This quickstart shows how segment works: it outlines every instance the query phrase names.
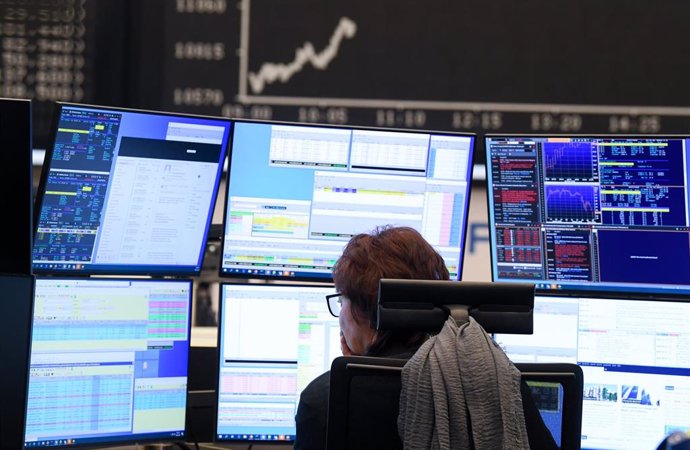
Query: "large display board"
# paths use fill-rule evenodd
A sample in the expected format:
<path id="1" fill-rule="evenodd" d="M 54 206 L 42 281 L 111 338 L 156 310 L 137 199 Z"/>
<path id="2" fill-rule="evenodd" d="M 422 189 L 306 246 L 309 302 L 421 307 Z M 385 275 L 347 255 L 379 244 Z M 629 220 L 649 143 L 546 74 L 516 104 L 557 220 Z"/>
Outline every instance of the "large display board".
<path id="1" fill-rule="evenodd" d="M 7 1 L 0 3 L 0 40 L 2 51 L 0 62 L 0 97 L 27 98 L 34 100 L 34 146 L 43 150 L 48 147 L 50 119 L 54 100 L 117 105 L 127 103 L 126 92 L 130 77 L 127 73 L 128 64 L 123 64 L 128 57 L 127 39 L 111 39 L 113 35 L 128 35 L 129 24 L 125 2 L 100 2 L 89 0 L 26 0 L 21 2 Z"/>
<path id="2" fill-rule="evenodd" d="M 3 57 L 0 63 L 3 96 L 34 98 L 46 102 L 35 109 L 47 119 L 46 101 L 63 100 L 246 118 L 480 132 L 605 132 L 690 133 L 690 94 L 681 88 L 690 69 L 690 42 L 684 35 L 690 4 L 678 1 L 660 3 L 653 0 L 608 1 L 588 0 L 558 4 L 548 0 L 508 1 L 401 1 L 235 0 L 129 0 L 110 2 L 91 0 L 30 0 L 0 4 Z M 47 136 L 47 123 L 38 119 L 39 136 Z"/>
<path id="3" fill-rule="evenodd" d="M 212 112 L 247 118 L 486 132 L 689 132 L 690 94 L 678 90 L 690 68 L 690 45 L 683 31 L 690 6 L 681 2 L 658 3 L 648 0 L 622 2 L 589 0 L 559 4 L 546 0 L 484 2 L 480 0 L 462 1 L 383 1 L 372 3 L 364 0 L 323 2 L 316 0 L 182 0 L 142 6 L 152 17 L 144 49 L 159 61 L 160 70 L 143 75 L 153 80 L 164 80 L 157 91 L 144 93 L 160 107 Z"/>

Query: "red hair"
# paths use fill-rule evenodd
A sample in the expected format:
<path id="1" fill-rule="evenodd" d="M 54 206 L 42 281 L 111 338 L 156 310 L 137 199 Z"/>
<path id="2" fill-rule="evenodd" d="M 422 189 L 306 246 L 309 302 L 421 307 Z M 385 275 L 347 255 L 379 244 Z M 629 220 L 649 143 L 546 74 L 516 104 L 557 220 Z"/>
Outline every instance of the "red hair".
<path id="1" fill-rule="evenodd" d="M 346 246 L 342 255 L 333 267 L 333 276 L 336 289 L 351 301 L 353 318 L 358 321 L 364 319 L 368 320 L 371 327 L 375 329 L 376 319 L 376 310 L 379 282 L 380 278 L 403 279 L 448 280 L 449 274 L 443 259 L 425 239 L 414 228 L 404 227 L 382 227 L 375 230 L 370 234 L 360 234 L 353 237 Z"/>

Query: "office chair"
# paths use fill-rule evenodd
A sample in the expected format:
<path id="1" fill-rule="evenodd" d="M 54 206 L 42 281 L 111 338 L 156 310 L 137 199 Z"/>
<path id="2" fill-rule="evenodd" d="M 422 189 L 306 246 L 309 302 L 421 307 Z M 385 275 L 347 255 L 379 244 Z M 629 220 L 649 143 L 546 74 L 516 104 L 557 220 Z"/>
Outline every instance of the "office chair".
<path id="1" fill-rule="evenodd" d="M 336 357 L 331 367 L 327 438 L 327 450 L 343 450 L 366 449 L 396 450 L 403 448 L 397 429 L 397 420 L 401 385 L 400 375 L 406 360 L 385 358 L 357 357 Z M 582 413 L 583 377 L 581 368 L 574 364 L 528 364 L 522 363 L 516 365 L 530 388 L 532 396 L 556 442 L 562 450 L 579 450 Z"/>
<path id="2" fill-rule="evenodd" d="M 430 280 L 403 280 L 381 279 L 379 286 L 377 317 L 377 330 L 406 330 L 436 332 L 442 328 L 449 316 L 459 324 L 467 322 L 471 316 L 489 333 L 505 333 L 532 334 L 533 323 L 534 285 L 518 283 L 457 282 Z M 397 421 L 400 393 L 400 374 L 406 361 L 380 358 L 350 357 L 336 359 L 332 364 L 330 388 L 327 445 L 328 450 L 366 448 L 397 449 L 402 447 L 397 431 Z M 518 366 L 531 392 L 525 392 L 524 383 L 521 393 L 524 405 L 532 401 L 531 393 L 537 393 L 538 405 L 543 405 L 553 429 L 552 434 L 562 449 L 580 449 L 580 439 L 583 379 L 581 369 L 575 364 L 559 364 L 553 365 L 525 364 Z M 530 423 L 540 423 L 536 419 Z"/>

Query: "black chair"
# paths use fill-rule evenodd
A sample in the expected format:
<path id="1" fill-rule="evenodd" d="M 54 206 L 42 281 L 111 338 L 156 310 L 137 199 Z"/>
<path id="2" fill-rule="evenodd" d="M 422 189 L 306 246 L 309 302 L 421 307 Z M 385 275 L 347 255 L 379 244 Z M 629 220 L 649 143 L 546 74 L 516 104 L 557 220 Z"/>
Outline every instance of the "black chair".
<path id="1" fill-rule="evenodd" d="M 459 324 L 466 323 L 472 316 L 488 333 L 505 333 L 532 334 L 533 328 L 534 285 L 518 283 L 456 282 L 435 280 L 405 280 L 381 279 L 379 286 L 377 317 L 377 331 L 400 330 L 438 332 L 450 316 Z M 331 369 L 327 445 L 327 449 L 397 449 L 402 447 L 397 431 L 400 389 L 400 373 L 406 361 L 378 358 L 350 357 L 335 359 Z M 552 365 L 522 365 L 518 367 L 524 374 L 521 393 L 529 437 L 541 442 L 541 437 L 547 434 L 539 414 L 553 414 L 558 417 L 548 416 L 562 449 L 579 449 L 583 387 L 581 369 L 573 364 Z M 539 413 L 532 403 L 542 405 L 546 412 Z M 532 393 L 538 394 L 535 402 Z"/>
<path id="2" fill-rule="evenodd" d="M 400 390 L 400 373 L 407 360 L 399 359 L 360 357 L 340 357 L 335 359 L 331 367 L 327 443 L 327 450 L 366 449 L 399 449 L 403 448 L 397 432 L 397 420 Z M 582 412 L 583 378 L 581 368 L 574 364 L 516 364 L 533 395 L 534 401 L 544 414 L 553 414 L 552 420 L 547 420 L 555 439 L 563 450 L 580 450 L 580 435 Z M 560 425 L 560 429 L 552 429 L 555 424 Z"/>
<path id="3" fill-rule="evenodd" d="M 401 384 L 400 373 L 407 360 L 397 359 L 349 356 L 336 358 L 331 365 L 329 403 L 327 427 L 327 450 L 361 449 L 366 450 L 395 450 L 403 448 L 397 430 L 397 421 Z"/>

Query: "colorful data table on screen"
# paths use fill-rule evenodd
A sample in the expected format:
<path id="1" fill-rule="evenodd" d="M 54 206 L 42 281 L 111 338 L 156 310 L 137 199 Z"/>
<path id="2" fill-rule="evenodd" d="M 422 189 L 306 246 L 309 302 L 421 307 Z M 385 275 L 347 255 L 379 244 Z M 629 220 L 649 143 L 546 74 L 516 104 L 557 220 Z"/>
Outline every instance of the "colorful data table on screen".
<path id="1" fill-rule="evenodd" d="M 36 283 L 25 435 L 25 447 L 91 446 L 152 441 L 174 441 L 183 439 L 185 428 L 192 286 L 189 280 L 97 279 L 39 278 Z"/>
<path id="2" fill-rule="evenodd" d="M 361 128 L 246 121 L 235 121 L 232 135 L 221 269 L 221 276 L 330 280 L 332 268 L 351 236 L 383 226 L 409 226 L 419 231 L 444 257 L 452 279 L 460 279 L 465 240 L 475 137 L 470 134 Z"/>

